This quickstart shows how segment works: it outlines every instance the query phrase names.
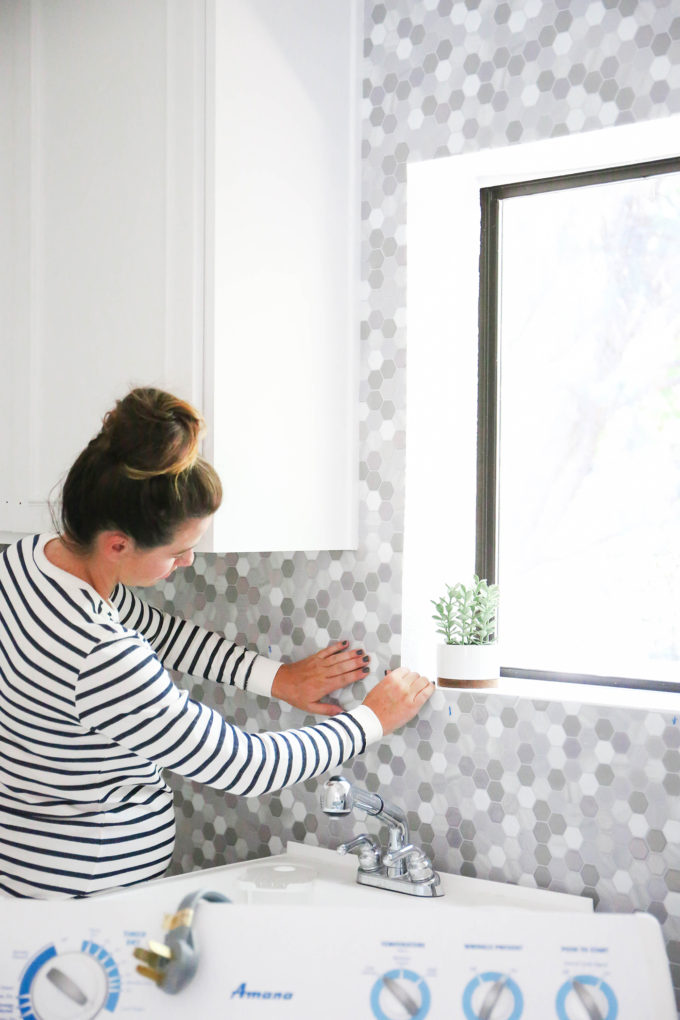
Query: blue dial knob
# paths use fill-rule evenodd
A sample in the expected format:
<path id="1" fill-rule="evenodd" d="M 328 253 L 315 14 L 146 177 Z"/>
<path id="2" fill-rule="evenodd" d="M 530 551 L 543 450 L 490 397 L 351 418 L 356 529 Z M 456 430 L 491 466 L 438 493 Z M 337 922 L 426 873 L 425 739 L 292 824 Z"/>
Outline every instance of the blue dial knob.
<path id="1" fill-rule="evenodd" d="M 76 947 L 57 948 L 54 944 L 48 946 L 30 960 L 21 977 L 18 997 L 19 1013 L 22 1020 L 92 1020 L 101 1013 L 111 1013 L 115 1010 L 120 994 L 120 976 L 114 960 L 106 950 L 89 940 L 85 940 Z"/>
<path id="2" fill-rule="evenodd" d="M 467 984 L 463 996 L 463 1008 L 465 1020 L 519 1020 L 522 1014 L 524 1005 L 522 993 L 517 983 L 507 975 L 500 972 L 488 971 L 478 975 Z"/>
<path id="3" fill-rule="evenodd" d="M 428 985 L 420 975 L 408 969 L 395 969 L 386 973 L 375 982 L 371 994 L 371 1006 L 375 1020 L 424 1020 L 430 1009 L 431 996 Z"/>
<path id="4" fill-rule="evenodd" d="M 556 1007 L 559 1020 L 616 1020 L 618 1013 L 618 1003 L 613 991 L 607 983 L 598 977 L 586 974 L 575 976 L 562 984 L 559 990 L 556 1001 Z"/>

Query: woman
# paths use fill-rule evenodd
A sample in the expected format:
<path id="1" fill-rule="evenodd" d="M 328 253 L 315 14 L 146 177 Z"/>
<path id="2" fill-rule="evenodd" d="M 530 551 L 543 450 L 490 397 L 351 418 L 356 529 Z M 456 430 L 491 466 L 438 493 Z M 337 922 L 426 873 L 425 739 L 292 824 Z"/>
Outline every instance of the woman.
<path id="1" fill-rule="evenodd" d="M 40 898 L 86 896 L 112 887 L 136 884 L 162 875 L 172 857 L 174 838 L 172 795 L 162 778 L 163 768 L 218 789 L 249 797 L 271 792 L 334 768 L 413 717 L 433 691 L 430 682 L 403 667 L 387 675 L 356 708 L 346 712 L 320 699 L 367 674 L 366 657 L 341 642 L 294 664 L 279 664 L 238 646 L 218 635 L 146 605 L 128 586 L 147 587 L 193 561 L 193 551 L 221 502 L 221 486 L 215 471 L 197 453 L 204 422 L 191 406 L 161 390 L 135 389 L 105 416 L 102 429 L 72 465 L 63 487 L 59 535 L 31 536 L 4 550 L 0 566 L 0 890 L 11 896 Z M 168 668 L 279 699 L 329 717 L 317 725 L 283 732 L 247 733 L 226 722 L 220 714 L 195 701 L 173 684 Z"/>

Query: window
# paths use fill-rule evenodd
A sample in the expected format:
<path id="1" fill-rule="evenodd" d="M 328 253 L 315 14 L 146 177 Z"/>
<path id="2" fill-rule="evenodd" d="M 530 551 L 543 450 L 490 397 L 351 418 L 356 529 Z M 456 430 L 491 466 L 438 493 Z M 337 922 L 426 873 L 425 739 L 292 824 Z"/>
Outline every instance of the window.
<path id="1" fill-rule="evenodd" d="M 501 584 L 500 633 L 505 674 L 680 690 L 680 162 L 675 159 L 481 188 L 480 370 L 477 505 L 477 572 Z"/>

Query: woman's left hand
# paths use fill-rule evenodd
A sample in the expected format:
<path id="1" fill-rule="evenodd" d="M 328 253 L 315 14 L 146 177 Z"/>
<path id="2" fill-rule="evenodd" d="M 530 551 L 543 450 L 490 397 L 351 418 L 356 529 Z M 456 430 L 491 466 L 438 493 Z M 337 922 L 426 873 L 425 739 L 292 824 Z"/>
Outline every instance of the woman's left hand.
<path id="1" fill-rule="evenodd" d="M 320 700 L 333 691 L 347 686 L 367 676 L 369 656 L 362 650 L 348 649 L 348 641 L 340 641 L 295 663 L 283 663 L 275 674 L 271 695 L 307 712 L 331 716 L 344 711 L 341 707 Z"/>

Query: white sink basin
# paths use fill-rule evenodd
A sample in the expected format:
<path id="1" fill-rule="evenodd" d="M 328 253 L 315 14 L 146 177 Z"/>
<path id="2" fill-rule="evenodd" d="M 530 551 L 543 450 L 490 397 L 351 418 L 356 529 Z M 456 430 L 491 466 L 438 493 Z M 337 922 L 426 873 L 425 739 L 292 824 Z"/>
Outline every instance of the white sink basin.
<path id="1" fill-rule="evenodd" d="M 188 893 L 200 889 L 222 892 L 236 904 L 302 904 L 389 909 L 442 910 L 455 906 L 508 907 L 550 911 L 592 912 L 592 900 L 583 897 L 440 873 L 444 897 L 424 898 L 371 888 L 356 883 L 357 859 L 352 856 L 344 857 L 332 850 L 289 842 L 285 853 L 258 860 L 237 863 L 157 880 L 143 887 L 102 895 L 107 897 L 133 895 L 138 902 L 147 894 L 157 901 L 160 888 L 168 910 Z"/>

